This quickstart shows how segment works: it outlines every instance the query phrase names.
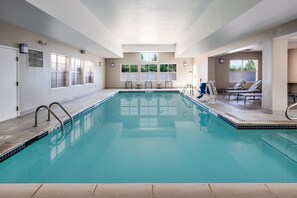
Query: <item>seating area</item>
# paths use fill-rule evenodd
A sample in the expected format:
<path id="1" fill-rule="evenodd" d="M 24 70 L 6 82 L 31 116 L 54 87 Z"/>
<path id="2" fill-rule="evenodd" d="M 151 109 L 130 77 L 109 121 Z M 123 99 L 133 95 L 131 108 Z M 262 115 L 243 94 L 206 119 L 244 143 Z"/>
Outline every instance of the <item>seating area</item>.
<path id="1" fill-rule="evenodd" d="M 223 93 L 223 98 L 226 94 L 227 95 L 229 96 L 229 100 L 230 100 L 230 96 L 232 95 L 236 95 L 237 97 L 237 101 L 238 101 L 240 94 L 248 94 L 257 93 L 261 93 L 261 91 L 260 87 L 262 84 L 262 80 L 258 80 L 254 82 L 252 86 L 248 89 L 247 90 L 243 89 L 237 90 L 225 90 Z"/>
<path id="2" fill-rule="evenodd" d="M 242 83 L 243 80 L 234 85 L 234 87 L 219 90 L 222 92 L 221 101 L 222 101 L 229 104 L 233 104 L 233 106 L 238 106 L 242 104 L 244 104 L 244 108 L 248 108 L 246 109 L 250 108 L 246 106 L 247 102 L 247 101 L 251 101 L 253 103 L 249 103 L 249 106 L 260 109 L 261 107 L 262 92 L 261 88 L 262 82 L 261 80 L 256 81 L 247 89 L 242 86 L 243 82 Z M 293 93 L 288 93 L 288 104 L 291 104 L 296 102 L 296 97 L 297 95 Z M 235 101 L 230 99 L 232 95 L 236 95 L 236 103 L 233 102 Z M 224 99 L 226 95 L 228 95 L 228 99 Z M 256 104 L 255 101 L 259 101 Z M 240 102 L 242 101 L 243 103 Z"/>

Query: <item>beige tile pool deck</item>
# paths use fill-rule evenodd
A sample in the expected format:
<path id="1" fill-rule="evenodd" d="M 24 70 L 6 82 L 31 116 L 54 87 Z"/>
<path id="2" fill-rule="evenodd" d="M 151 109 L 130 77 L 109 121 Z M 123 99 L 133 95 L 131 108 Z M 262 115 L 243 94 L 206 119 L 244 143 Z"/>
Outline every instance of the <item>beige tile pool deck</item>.
<path id="1" fill-rule="evenodd" d="M 0 197 L 3 198 L 296 198 L 297 192 L 297 184 L 2 184 L 0 187 Z"/>
<path id="2" fill-rule="evenodd" d="M 97 197 L 107 197 L 105 198 L 126 197 L 132 198 L 136 197 L 163 198 L 169 197 L 171 198 L 180 197 L 186 198 L 199 197 L 226 197 L 230 198 L 237 197 L 297 197 L 297 184 L 2 184 L 0 187 L 0 198 L 5 197 Z M 59 126 L 59 122 L 52 118 L 52 121 L 46 121 L 47 111 L 40 111 L 38 127 L 33 127 L 34 123 L 34 112 L 17 118 L 0 122 L 0 156 L 1 156 L 33 139 L 47 131 L 50 132 Z M 216 115 L 218 114 L 232 122 L 238 125 L 273 125 L 296 126 L 296 122 L 287 120 L 283 112 L 272 114 L 263 113 L 261 110 L 247 110 L 237 108 L 218 100 L 216 104 L 212 104 L 202 103 L 201 105 L 207 107 Z M 68 110 L 71 115 L 76 115 L 85 110 L 112 96 L 122 90 L 116 89 L 106 89 L 96 93 L 69 101 L 61 104 Z M 64 122 L 69 119 L 59 108 L 55 107 L 54 110 Z M 193 100 L 197 101 L 196 97 L 186 93 L 187 97 L 191 97 Z M 141 91 L 139 90 L 126 90 L 124 91 Z M 147 91 L 157 91 L 153 89 Z M 179 89 L 170 89 L 174 91 Z"/>

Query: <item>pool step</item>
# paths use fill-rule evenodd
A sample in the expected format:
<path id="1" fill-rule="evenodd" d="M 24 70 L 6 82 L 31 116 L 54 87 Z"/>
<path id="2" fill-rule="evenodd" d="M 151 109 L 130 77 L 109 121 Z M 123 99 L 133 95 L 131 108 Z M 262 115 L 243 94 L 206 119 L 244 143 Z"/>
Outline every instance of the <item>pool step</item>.
<path id="1" fill-rule="evenodd" d="M 276 133 L 276 134 L 289 141 L 295 144 L 297 144 L 297 133 Z"/>
<path id="2" fill-rule="evenodd" d="M 263 141 L 265 143 L 270 146 L 274 149 L 278 151 L 290 159 L 296 162 L 297 162 L 297 144 L 293 143 L 291 140 L 288 140 L 279 135 L 280 134 L 273 133 L 272 135 L 259 137 L 259 139 Z"/>

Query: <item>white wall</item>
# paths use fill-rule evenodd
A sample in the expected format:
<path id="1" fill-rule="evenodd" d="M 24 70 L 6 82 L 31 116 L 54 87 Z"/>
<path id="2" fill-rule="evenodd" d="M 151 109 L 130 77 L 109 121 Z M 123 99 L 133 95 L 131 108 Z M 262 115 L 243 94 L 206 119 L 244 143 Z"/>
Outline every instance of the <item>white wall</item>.
<path id="1" fill-rule="evenodd" d="M 106 59 L 106 87 L 109 88 L 122 88 L 125 86 L 123 81 L 120 81 L 121 69 L 121 65 L 124 64 L 136 64 L 141 65 L 140 58 L 140 53 L 124 53 L 124 58 L 116 59 Z M 176 63 L 177 65 L 177 80 L 173 82 L 173 86 L 176 87 L 183 87 L 187 84 L 192 84 L 192 59 L 188 58 L 176 58 L 174 57 L 174 53 L 170 52 L 162 52 L 158 53 L 158 60 L 157 64 L 168 63 Z M 183 62 L 187 62 L 187 67 L 183 66 Z M 115 67 L 110 67 L 111 63 L 115 63 Z M 155 87 L 157 82 L 153 82 L 153 87 Z"/>
<path id="2" fill-rule="evenodd" d="M 27 66 L 27 55 L 23 54 L 19 54 L 19 71 L 20 113 L 23 114 L 34 111 L 37 106 L 44 104 L 48 104 L 54 101 L 65 101 L 97 91 L 105 87 L 105 60 L 98 55 L 88 53 L 84 55 L 80 53 L 80 49 L 75 48 L 39 35 L 31 33 L 15 27 L 0 22 L 0 45 L 2 45 L 19 48 L 19 43 L 27 43 L 30 48 L 43 51 L 44 55 L 44 68 L 31 68 Z M 62 54 L 71 57 L 75 57 L 89 60 L 94 62 L 94 82 L 93 84 L 54 89 L 51 89 L 50 71 L 50 53 L 52 52 Z M 38 40 L 44 40 L 49 44 L 45 46 L 38 44 Z M 103 66 L 99 67 L 99 61 L 103 62 Z"/>
<path id="3" fill-rule="evenodd" d="M 199 86 L 201 82 L 206 82 L 210 79 L 207 78 L 209 77 L 208 74 L 208 56 L 206 55 L 202 56 L 199 56 L 194 58 L 193 60 L 193 64 L 197 66 L 197 81 L 198 79 L 197 85 Z"/>

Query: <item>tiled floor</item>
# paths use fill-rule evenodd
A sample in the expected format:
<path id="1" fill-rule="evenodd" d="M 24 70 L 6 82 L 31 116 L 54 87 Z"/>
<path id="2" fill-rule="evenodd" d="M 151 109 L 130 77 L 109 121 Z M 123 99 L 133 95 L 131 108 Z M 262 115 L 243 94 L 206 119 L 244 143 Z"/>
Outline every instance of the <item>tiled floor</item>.
<path id="1" fill-rule="evenodd" d="M 7 198 L 67 198 L 296 198 L 297 194 L 297 184 L 2 184 L 0 187 L 0 197 Z"/>
<path id="2" fill-rule="evenodd" d="M 289 120 L 285 117 L 285 110 L 283 111 L 274 112 L 273 114 L 267 113 L 262 112 L 261 107 L 261 101 L 248 101 L 244 109 L 243 99 L 238 101 L 234 97 L 229 100 L 227 98 L 223 98 L 219 95 L 215 104 L 209 104 L 205 102 L 199 102 L 216 113 L 236 124 L 239 126 L 248 126 L 252 125 L 257 126 L 281 126 L 296 127 L 297 123 L 293 121 Z M 193 99 L 198 102 L 198 100 L 194 95 Z M 186 94 L 189 96 L 191 95 Z"/>

